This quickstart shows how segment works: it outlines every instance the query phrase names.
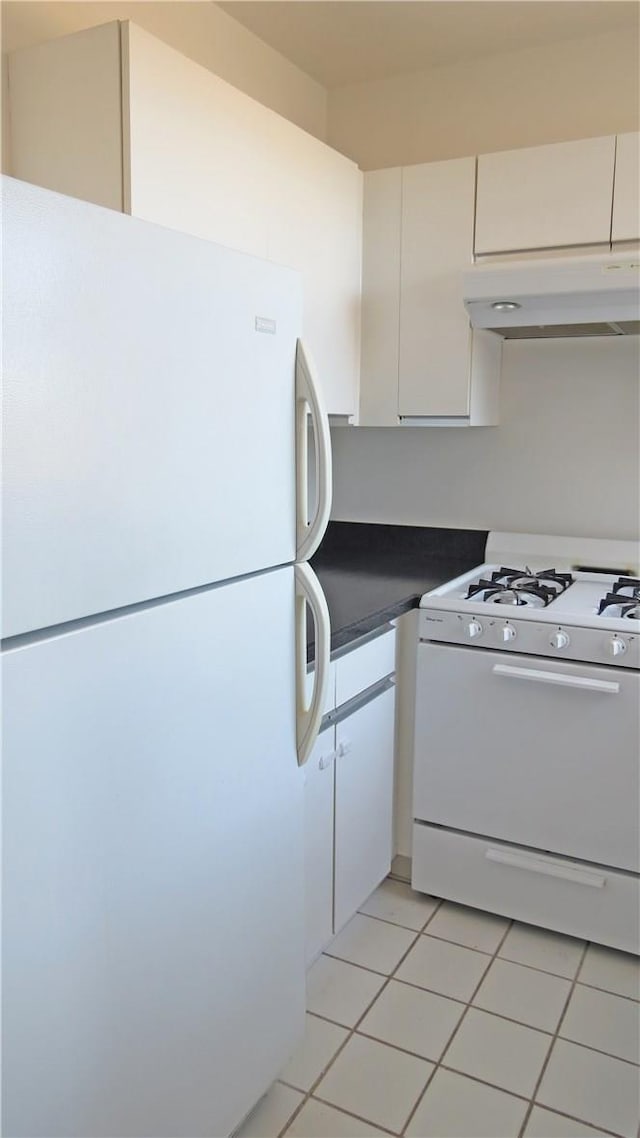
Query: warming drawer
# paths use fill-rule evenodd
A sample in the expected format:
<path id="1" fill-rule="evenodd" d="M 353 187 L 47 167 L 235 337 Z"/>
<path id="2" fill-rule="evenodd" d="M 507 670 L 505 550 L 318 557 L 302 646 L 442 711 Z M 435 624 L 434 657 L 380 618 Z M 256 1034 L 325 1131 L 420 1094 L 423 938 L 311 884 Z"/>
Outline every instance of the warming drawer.
<path id="1" fill-rule="evenodd" d="M 623 872 L 581 863 L 573 863 L 519 847 L 416 823 L 413 835 L 412 888 L 437 896 L 456 898 L 458 902 L 638 954 L 640 922 L 640 883 L 637 877 Z"/>

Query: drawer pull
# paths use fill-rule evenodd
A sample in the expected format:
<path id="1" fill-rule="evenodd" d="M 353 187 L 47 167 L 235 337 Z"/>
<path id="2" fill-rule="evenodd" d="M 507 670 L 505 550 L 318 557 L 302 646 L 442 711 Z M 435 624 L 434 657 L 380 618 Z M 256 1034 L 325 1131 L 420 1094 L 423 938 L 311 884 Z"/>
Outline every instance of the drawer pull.
<path id="1" fill-rule="evenodd" d="M 488 848 L 485 853 L 485 858 L 490 861 L 508 866 L 597 888 L 602 888 L 606 883 L 606 877 L 567 863 L 539 858 L 497 848 Z"/>
<path id="2" fill-rule="evenodd" d="M 617 694 L 620 689 L 619 683 L 611 681 L 604 681 L 588 677 L 545 671 L 536 669 L 520 668 L 508 665 L 497 664 L 493 666 L 493 673 L 501 676 L 574 688 L 612 694 Z"/>
<path id="3" fill-rule="evenodd" d="M 318 767 L 320 771 L 327 769 L 335 760 L 337 756 L 336 750 L 333 750 L 325 754 L 321 755 L 318 761 Z"/>

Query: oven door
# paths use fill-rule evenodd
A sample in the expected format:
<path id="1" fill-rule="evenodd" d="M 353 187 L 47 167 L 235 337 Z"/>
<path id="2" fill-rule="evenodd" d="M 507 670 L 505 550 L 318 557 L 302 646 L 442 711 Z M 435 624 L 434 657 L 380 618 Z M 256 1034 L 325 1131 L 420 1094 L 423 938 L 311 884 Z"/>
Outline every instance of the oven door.
<path id="1" fill-rule="evenodd" d="M 640 674 L 623 669 L 569 663 L 494 651 L 420 642 L 418 655 L 414 782 L 414 818 L 430 823 L 632 871 L 640 869 L 639 742 Z"/>

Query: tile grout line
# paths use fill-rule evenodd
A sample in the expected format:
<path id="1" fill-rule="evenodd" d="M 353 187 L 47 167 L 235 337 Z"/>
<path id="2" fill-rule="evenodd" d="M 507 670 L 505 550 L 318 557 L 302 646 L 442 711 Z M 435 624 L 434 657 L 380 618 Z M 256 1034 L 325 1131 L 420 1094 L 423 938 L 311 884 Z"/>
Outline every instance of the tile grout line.
<path id="1" fill-rule="evenodd" d="M 513 925 L 513 920 L 509 920 L 505 929 L 496 946 L 494 953 L 488 958 L 489 962 L 483 972 L 472 992 L 458 1023 L 448 1040 L 439 1059 L 435 1064 L 430 1076 L 423 1090 L 406 1121 L 401 1135 L 406 1135 L 407 1130 L 425 1097 L 430 1086 L 437 1072 L 441 1068 L 444 1059 L 462 1025 L 465 1020 L 472 1002 L 475 997 L 500 949 Z"/>
<path id="2" fill-rule="evenodd" d="M 415 933 L 421 933 L 423 928 L 425 927 L 425 923 L 421 924 L 420 928 L 418 929 L 408 925 L 361 910 L 357 910 L 355 915 L 364 916 L 368 918 L 393 927 L 400 928 Z M 434 901 L 438 909 L 443 902 L 443 899 L 429 897 L 429 899 Z M 430 920 L 433 913 L 426 920 Z"/>
<path id="3" fill-rule="evenodd" d="M 613 996 L 617 998 L 626 1000 L 631 1003 L 636 1004 L 640 1003 L 640 998 L 636 999 L 635 997 L 624 994 L 591 984 L 579 980 L 577 982 L 579 987 L 601 992 L 604 994 Z"/>
<path id="4" fill-rule="evenodd" d="M 542 1067 L 530 1098 L 529 1106 L 519 1132 L 518 1138 L 524 1138 L 524 1134 L 534 1107 L 537 1103 L 537 1095 L 546 1072 L 556 1043 L 559 1037 L 559 1032 L 569 1007 L 589 946 L 589 942 L 585 942 L 578 965 L 552 1038 L 550 1046 L 543 1062 Z"/>
<path id="5" fill-rule="evenodd" d="M 373 998 L 368 1004 L 353 1026 L 337 1025 L 347 1029 L 348 1034 L 329 1062 L 308 1090 L 304 1092 L 304 1097 L 285 1125 L 279 1132 L 277 1138 L 284 1138 L 286 1132 L 312 1096 L 318 1101 L 326 1102 L 313 1094 L 355 1034 L 358 1027 L 371 1009 L 378 998 L 389 984 L 393 974 L 402 963 L 417 942 L 423 931 L 439 910 L 443 902 L 440 898 L 434 909 L 420 930 L 406 930 L 416 932 L 411 942 L 395 966 L 392 973 L 386 975 L 384 982 Z M 367 1119 L 359 1119 L 371 1125 L 378 1125 Z M 366 971 L 373 972 L 373 970 L 356 965 Z M 341 1109 L 333 1104 L 325 1102 L 335 1109 Z M 391 1134 L 397 1134 L 397 1132 L 386 1130 Z M 326 952 L 320 955 L 331 956 Z M 349 961 L 341 961 L 345 963 L 353 963 Z M 333 959 L 341 959 L 336 957 L 329 957 Z M 373 973 L 377 975 L 384 975 L 379 973 Z"/>

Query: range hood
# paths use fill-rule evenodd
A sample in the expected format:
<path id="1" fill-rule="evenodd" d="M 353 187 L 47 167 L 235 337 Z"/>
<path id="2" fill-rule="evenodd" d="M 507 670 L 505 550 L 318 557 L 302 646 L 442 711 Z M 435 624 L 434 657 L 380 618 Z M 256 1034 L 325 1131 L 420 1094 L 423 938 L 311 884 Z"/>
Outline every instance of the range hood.
<path id="1" fill-rule="evenodd" d="M 472 327 L 489 330 L 506 339 L 529 339 L 640 334 L 640 254 L 610 254 L 479 263 L 463 274 L 463 299 Z"/>

